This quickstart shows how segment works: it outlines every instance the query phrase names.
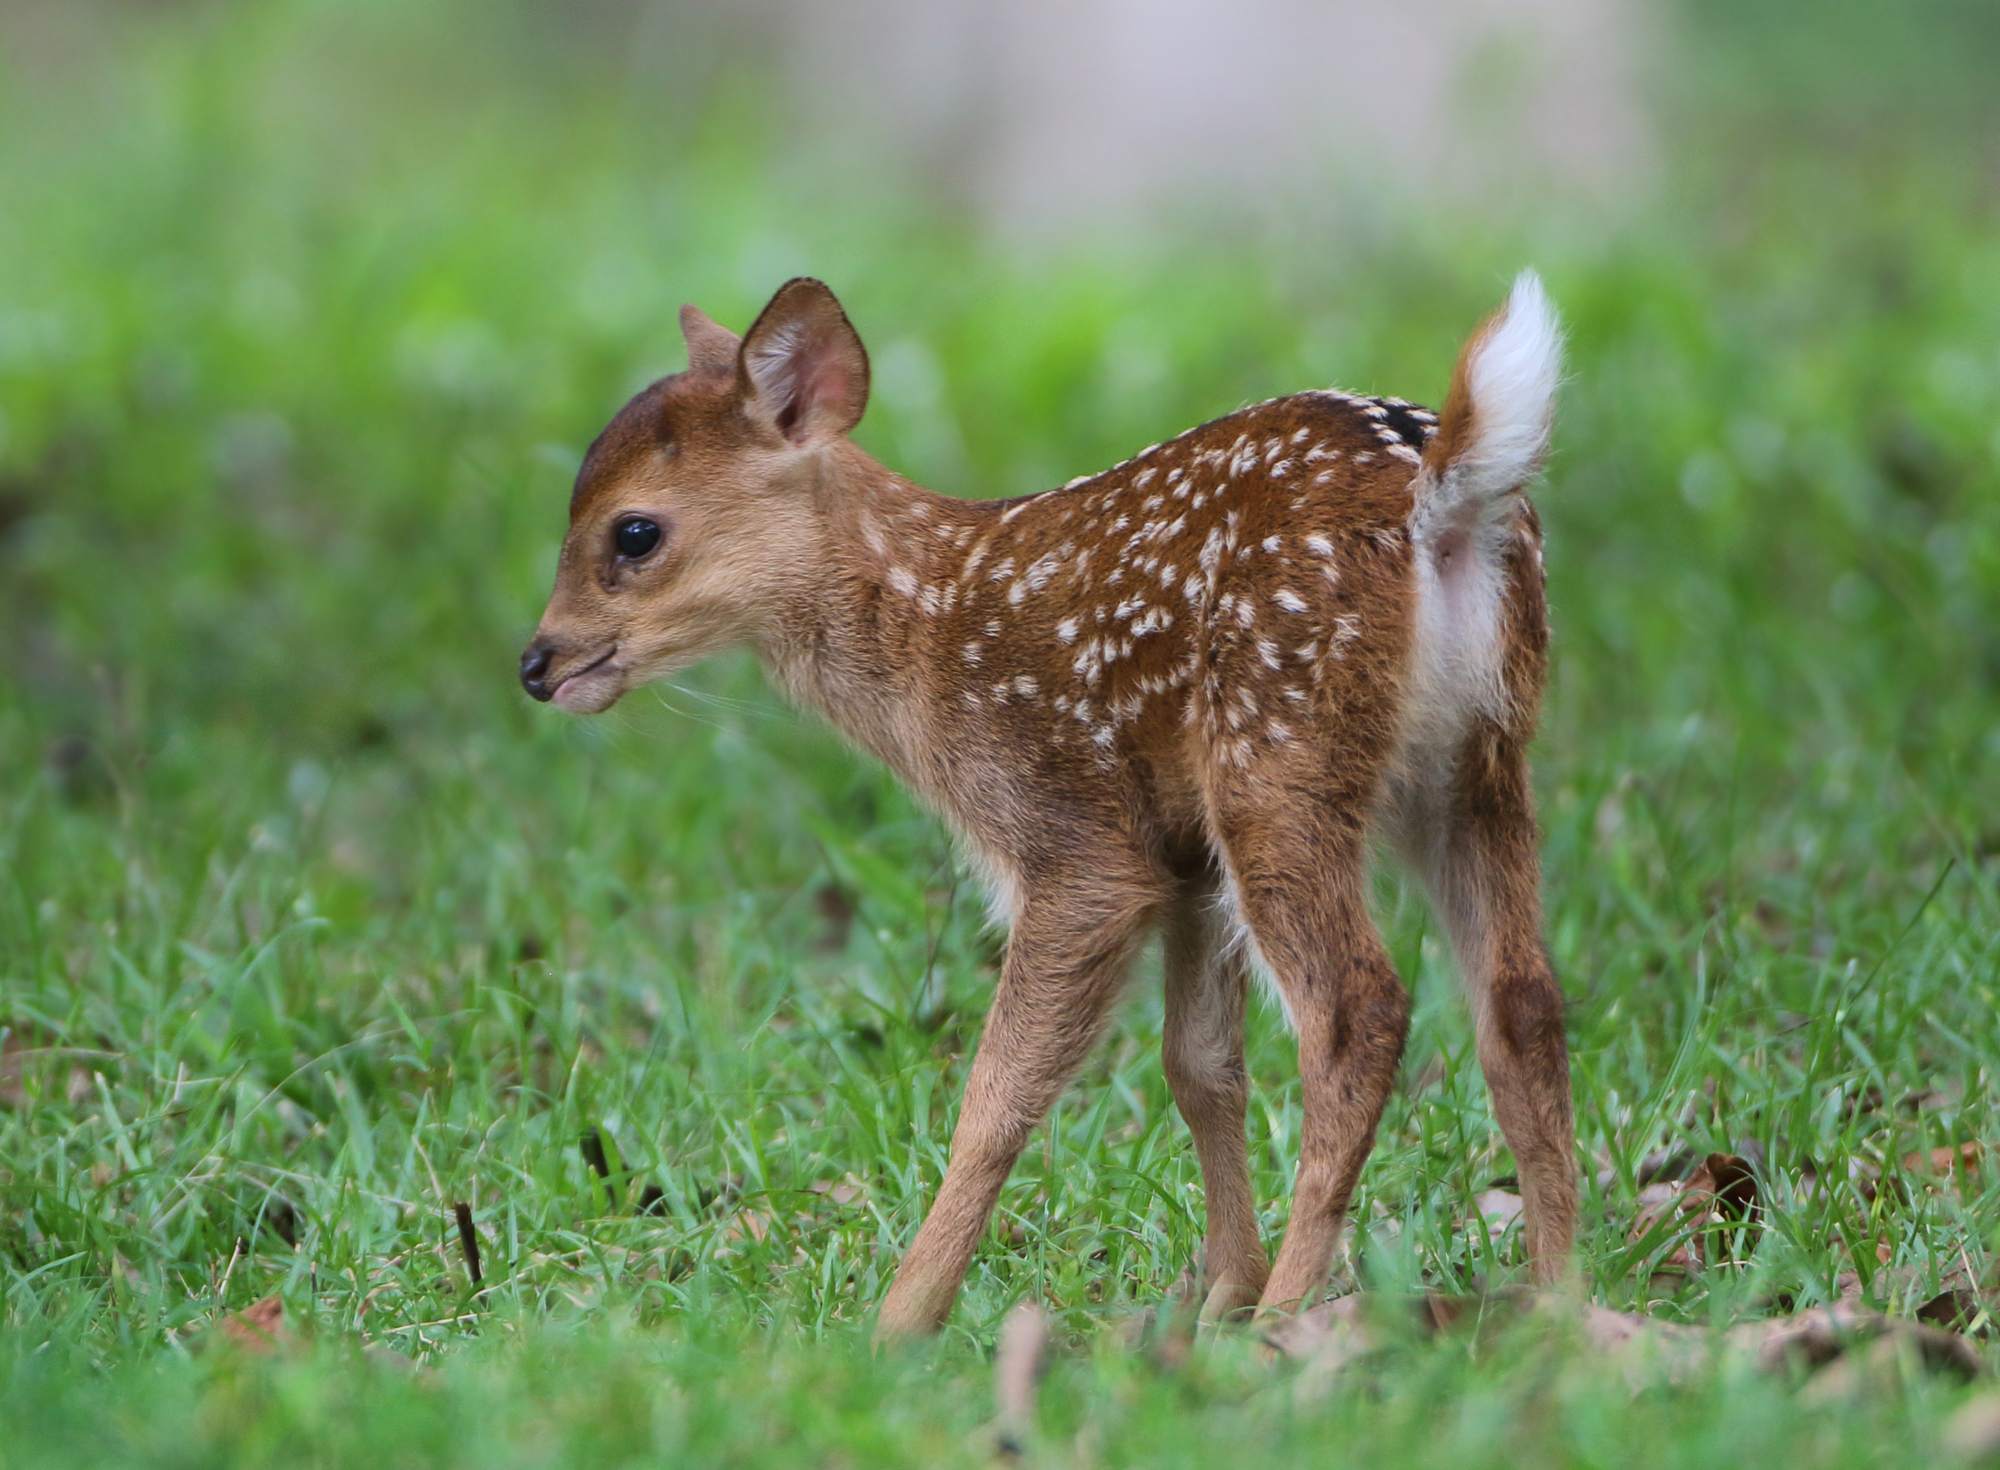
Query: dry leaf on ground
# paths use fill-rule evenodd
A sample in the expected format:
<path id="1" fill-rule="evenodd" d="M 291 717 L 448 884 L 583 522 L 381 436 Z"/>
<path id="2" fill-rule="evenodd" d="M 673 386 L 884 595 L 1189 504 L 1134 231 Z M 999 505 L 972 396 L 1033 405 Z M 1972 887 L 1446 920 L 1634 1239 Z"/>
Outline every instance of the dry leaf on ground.
<path id="1" fill-rule="evenodd" d="M 27 1047 L 19 1044 L 19 1038 L 10 1031 L 0 1043 L 0 1105 L 23 1110 L 39 1099 L 61 1098 L 73 1107 L 84 1104 L 96 1093 L 92 1067 L 100 1068 L 120 1060 L 119 1053 L 71 1047 Z"/>
<path id="2" fill-rule="evenodd" d="M 1710 1153 L 1687 1179 L 1649 1184 L 1638 1195 L 1638 1209 L 1627 1239 L 1630 1245 L 1667 1239 L 1671 1230 L 1684 1232 L 1668 1254 L 1654 1265 L 1655 1272 L 1695 1272 L 1720 1254 L 1728 1240 L 1721 1227 L 1749 1225 L 1759 1206 L 1756 1177 L 1748 1161 L 1736 1154 Z"/>
<path id="3" fill-rule="evenodd" d="M 300 1341 L 285 1323 L 283 1301 L 275 1293 L 240 1311 L 231 1314 L 222 1320 L 216 1330 L 221 1339 L 250 1354 L 260 1356 L 293 1351 Z"/>
<path id="4" fill-rule="evenodd" d="M 1863 1204 L 1872 1204 L 1878 1196 L 1881 1184 L 1882 1170 L 1874 1161 L 1858 1156 L 1850 1156 L 1846 1163 L 1847 1181 Z M 1807 1158 L 1800 1167 L 1799 1199 L 1810 1201 L 1818 1197 L 1825 1182 L 1822 1177 L 1824 1172 L 1816 1162 Z"/>
<path id="5" fill-rule="evenodd" d="M 1900 1163 L 1906 1172 L 1955 1198 L 1976 1195 L 1991 1182 L 1992 1163 L 1988 1158 L 1988 1147 L 1980 1141 L 1968 1141 L 1957 1144 L 1917 1150 L 1903 1156 Z"/>
<path id="6" fill-rule="evenodd" d="M 819 1180 L 808 1185 L 808 1191 L 838 1205 L 846 1205 L 861 1199 L 866 1187 L 850 1172 L 842 1181 Z"/>
<path id="7" fill-rule="evenodd" d="M 1913 1346 L 1927 1367 L 1955 1372 L 1969 1380 L 1988 1372 L 1984 1359 L 1968 1340 L 1958 1334 L 1906 1319 L 1891 1317 L 1847 1300 L 1799 1312 L 1789 1317 L 1737 1325 L 1724 1334 L 1728 1346 L 1753 1352 L 1759 1368 L 1769 1371 L 1792 1364 L 1817 1368 L 1842 1355 L 1858 1342 L 1889 1338 Z"/>
<path id="8" fill-rule="evenodd" d="M 1523 1210 L 1523 1200 L 1519 1194 L 1494 1187 L 1475 1196 L 1473 1203 L 1485 1226 L 1489 1238 L 1498 1240 L 1520 1217 Z"/>
<path id="9" fill-rule="evenodd" d="M 1967 1401 L 1947 1421 L 1941 1437 L 1943 1447 L 1957 1458 L 1968 1460 L 1989 1460 L 2000 1456 L 2000 1390 L 1981 1394 Z"/>
<path id="10" fill-rule="evenodd" d="M 1554 1321 L 1571 1321 L 1584 1341 L 1623 1370 L 1634 1392 L 1652 1382 L 1684 1380 L 1722 1356 L 1745 1358 L 1760 1371 L 1821 1370 L 1865 1344 L 1884 1357 L 1908 1350 L 1927 1367 L 1969 1380 L 1990 1372 L 1983 1356 L 1963 1335 L 1924 1323 L 1890 1316 L 1848 1300 L 1794 1314 L 1738 1324 L 1717 1337 L 1701 1329 L 1617 1311 L 1552 1294 L 1496 1293 L 1480 1299 L 1435 1295 L 1406 1299 L 1358 1293 L 1319 1305 L 1264 1332 L 1266 1343 L 1305 1365 L 1299 1392 L 1322 1392 L 1343 1368 L 1389 1340 L 1398 1327 L 1422 1335 L 1484 1320 L 1520 1322 L 1533 1312 Z"/>

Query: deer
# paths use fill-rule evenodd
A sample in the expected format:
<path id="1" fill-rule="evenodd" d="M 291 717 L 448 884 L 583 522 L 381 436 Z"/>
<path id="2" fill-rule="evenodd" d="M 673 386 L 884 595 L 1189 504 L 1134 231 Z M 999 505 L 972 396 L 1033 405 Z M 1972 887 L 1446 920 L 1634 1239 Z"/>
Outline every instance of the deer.
<path id="1" fill-rule="evenodd" d="M 945 818 L 983 879 L 1007 938 L 995 992 L 967 1076 L 942 1181 L 877 1313 L 877 1341 L 903 1341 L 943 1327 L 1016 1158 L 1105 1032 L 1136 950 L 1157 933 L 1162 953 L 1164 1074 L 1196 1152 L 1207 1213 L 1196 1290 L 1206 1320 L 1302 1312 L 1327 1288 L 1347 1210 L 1400 1066 L 1412 1007 L 1370 912 L 1368 874 L 1378 851 L 1402 860 L 1447 930 L 1472 1008 L 1478 1059 L 1521 1182 L 1524 1257 L 1538 1282 L 1569 1280 L 1578 1188 L 1562 993 L 1543 939 L 1537 827 L 1528 754 L 1545 679 L 1548 637 L 1540 524 L 1526 492 L 1548 455 L 1563 337 L 1540 278 L 1526 271 L 1460 352 L 1441 415 L 1397 398 L 1310 390 L 1234 411 L 1055 490 L 995 501 L 932 493 L 883 466 L 853 442 L 871 382 L 865 346 L 831 290 L 810 277 L 784 283 L 741 339 L 690 305 L 680 313 L 689 367 L 640 391 L 608 422 L 578 469 L 550 599 L 518 671 L 528 695 L 574 713 L 601 713 L 628 691 L 730 646 L 749 646 L 784 697 L 820 714 Z M 1253 975 L 1269 983 L 1296 1037 L 1303 1109 L 1291 1207 L 1274 1264 L 1261 1240 L 1246 1143 L 1245 1005 Z"/>

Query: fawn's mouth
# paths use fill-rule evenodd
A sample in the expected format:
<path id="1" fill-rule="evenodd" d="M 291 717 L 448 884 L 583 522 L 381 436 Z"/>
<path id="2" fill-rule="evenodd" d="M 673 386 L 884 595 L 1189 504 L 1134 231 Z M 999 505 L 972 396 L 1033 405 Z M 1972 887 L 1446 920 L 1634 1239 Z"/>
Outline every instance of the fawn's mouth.
<path id="1" fill-rule="evenodd" d="M 550 701 L 570 713 L 593 714 L 608 708 L 623 692 L 620 671 L 611 662 L 618 649 L 615 644 L 597 658 L 563 678 L 551 692 Z"/>

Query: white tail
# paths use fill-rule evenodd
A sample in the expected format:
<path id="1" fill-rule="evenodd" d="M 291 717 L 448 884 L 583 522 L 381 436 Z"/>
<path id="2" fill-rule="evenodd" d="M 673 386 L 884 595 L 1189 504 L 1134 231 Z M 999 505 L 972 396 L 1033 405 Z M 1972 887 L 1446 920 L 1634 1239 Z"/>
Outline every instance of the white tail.
<path id="1" fill-rule="evenodd" d="M 1562 347 L 1560 323 L 1536 272 L 1524 269 L 1515 280 L 1508 302 L 1468 343 L 1454 379 L 1443 423 L 1426 457 L 1427 474 L 1419 479 L 1416 529 L 1420 539 L 1447 528 L 1473 529 L 1487 518 L 1482 512 L 1529 480 L 1541 466 L 1549 445 Z"/>

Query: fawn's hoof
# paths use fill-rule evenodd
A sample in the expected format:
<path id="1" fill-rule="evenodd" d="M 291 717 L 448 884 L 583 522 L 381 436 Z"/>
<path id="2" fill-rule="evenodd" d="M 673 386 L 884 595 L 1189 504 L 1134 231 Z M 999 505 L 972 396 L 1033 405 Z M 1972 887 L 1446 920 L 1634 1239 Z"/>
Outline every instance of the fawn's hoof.
<path id="1" fill-rule="evenodd" d="M 1218 1282 L 1208 1291 L 1199 1315 L 1200 1324 L 1205 1327 L 1248 1320 L 1257 1308 L 1259 1296 L 1256 1290 L 1242 1283 L 1225 1280 Z"/>

